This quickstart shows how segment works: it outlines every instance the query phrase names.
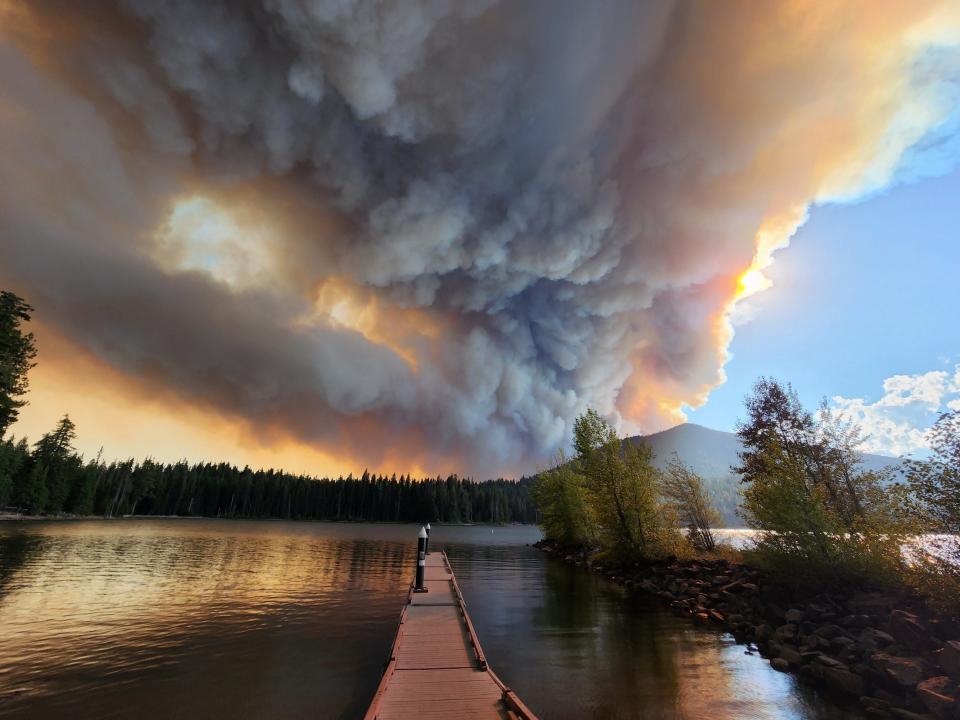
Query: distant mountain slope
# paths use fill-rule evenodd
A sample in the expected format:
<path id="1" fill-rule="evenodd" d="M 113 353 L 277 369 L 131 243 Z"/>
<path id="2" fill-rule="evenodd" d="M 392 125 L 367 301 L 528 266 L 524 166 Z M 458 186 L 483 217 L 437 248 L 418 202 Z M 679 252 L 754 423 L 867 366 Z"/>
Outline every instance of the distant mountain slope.
<path id="1" fill-rule="evenodd" d="M 642 441 L 648 444 L 654 452 L 654 463 L 657 467 L 664 468 L 675 452 L 684 463 L 703 478 L 715 499 L 727 526 L 740 526 L 744 523 L 736 514 L 740 489 L 739 477 L 730 472 L 730 468 L 739 462 L 738 454 L 743 446 L 735 434 L 711 429 L 691 423 L 686 423 L 664 431 L 645 436 L 635 436 L 626 440 L 635 443 Z M 869 454 L 863 454 L 863 465 L 865 469 L 878 470 L 899 462 L 896 458 Z"/>

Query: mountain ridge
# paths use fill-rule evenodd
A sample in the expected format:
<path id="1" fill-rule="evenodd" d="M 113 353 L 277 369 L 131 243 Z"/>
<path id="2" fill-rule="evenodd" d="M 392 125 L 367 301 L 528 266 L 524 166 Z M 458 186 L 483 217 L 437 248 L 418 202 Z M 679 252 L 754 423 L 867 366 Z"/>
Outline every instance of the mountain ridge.
<path id="1" fill-rule="evenodd" d="M 739 453 L 743 446 L 736 434 L 717 430 L 693 423 L 683 423 L 672 428 L 654 433 L 626 438 L 624 442 L 647 444 L 654 453 L 653 464 L 664 470 L 675 452 L 681 461 L 704 479 L 705 484 L 713 497 L 726 525 L 730 527 L 743 526 L 743 521 L 736 512 L 741 490 L 740 479 L 730 468 L 739 462 Z M 900 462 L 898 458 L 865 453 L 861 456 L 864 469 L 877 471 Z"/>

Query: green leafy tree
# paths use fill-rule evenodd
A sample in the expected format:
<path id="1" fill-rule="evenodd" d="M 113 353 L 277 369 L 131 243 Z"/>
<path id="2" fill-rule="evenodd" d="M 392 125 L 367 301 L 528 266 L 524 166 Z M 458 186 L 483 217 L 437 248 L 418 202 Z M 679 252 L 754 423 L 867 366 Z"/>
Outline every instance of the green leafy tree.
<path id="1" fill-rule="evenodd" d="M 960 610 L 960 544 L 957 539 L 960 534 L 960 411 L 952 411 L 941 415 L 929 432 L 931 456 L 926 460 L 908 459 L 904 461 L 907 484 L 917 503 L 920 516 L 926 530 L 943 534 L 926 536 L 924 545 L 914 556 L 911 571 L 919 589 L 932 598 L 935 604 L 944 605 L 955 612 Z"/>
<path id="2" fill-rule="evenodd" d="M 0 291 L 0 439 L 11 424 L 16 421 L 19 409 L 27 403 L 22 398 L 28 390 L 28 372 L 34 365 L 33 360 L 37 356 L 33 334 L 23 331 L 22 324 L 29 321 L 33 308 L 12 292 Z"/>
<path id="3" fill-rule="evenodd" d="M 908 459 L 904 461 L 907 480 L 921 506 L 922 514 L 928 521 L 931 528 L 945 533 L 960 534 L 960 410 L 942 414 L 929 432 L 931 458 L 924 460 Z"/>
<path id="4" fill-rule="evenodd" d="M 677 551 L 682 543 L 673 514 L 661 501 L 660 472 L 652 465 L 652 453 L 648 446 L 622 442 L 613 428 L 592 408 L 574 422 L 575 468 L 583 476 L 587 502 L 593 524 L 597 527 L 600 544 L 607 554 L 629 561 L 657 558 Z"/>
<path id="5" fill-rule="evenodd" d="M 709 552 L 716 549 L 716 541 L 712 531 L 720 521 L 720 517 L 700 476 L 681 462 L 676 453 L 667 467 L 662 480 L 662 493 L 676 513 L 680 521 L 688 530 L 687 538 L 696 550 Z"/>
<path id="6" fill-rule="evenodd" d="M 586 502 L 586 496 L 583 477 L 576 472 L 574 467 L 561 452 L 554 468 L 540 474 L 532 487 L 532 496 L 540 511 L 540 524 L 544 532 L 545 537 L 558 543 L 562 546 L 574 546 L 593 545 L 596 540 L 596 532 Z"/>
<path id="7" fill-rule="evenodd" d="M 760 531 L 756 546 L 757 559 L 792 584 L 823 584 L 892 583 L 907 570 L 901 548 L 915 528 L 906 492 L 878 474 L 860 469 L 857 448 L 859 429 L 832 414 L 824 407 L 816 417 L 803 408 L 792 388 L 762 377 L 747 400 L 748 420 L 737 427 L 744 446 L 740 466 L 733 470 L 741 473 L 745 486 L 743 511 L 748 525 Z"/>

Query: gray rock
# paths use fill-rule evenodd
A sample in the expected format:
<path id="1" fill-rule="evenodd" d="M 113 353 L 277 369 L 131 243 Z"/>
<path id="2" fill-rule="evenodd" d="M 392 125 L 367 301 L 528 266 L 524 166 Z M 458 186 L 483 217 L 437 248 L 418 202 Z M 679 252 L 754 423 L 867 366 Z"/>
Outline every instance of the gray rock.
<path id="1" fill-rule="evenodd" d="M 857 647 L 863 652 L 873 652 L 894 643 L 894 638 L 889 634 L 871 627 L 867 627 L 862 630 L 857 640 Z"/>
<path id="2" fill-rule="evenodd" d="M 861 696 L 864 689 L 864 681 L 860 676 L 843 667 L 824 667 L 820 675 L 827 686 L 836 691 L 855 696 Z"/>
<path id="3" fill-rule="evenodd" d="M 868 696 L 860 696 L 860 705 L 866 710 L 872 708 L 883 710 L 889 710 L 891 706 L 889 701 L 884 699 Z"/>
<path id="4" fill-rule="evenodd" d="M 827 655 L 820 653 L 812 661 L 827 667 L 840 668 L 846 669 L 845 665 L 840 661 Z"/>
<path id="5" fill-rule="evenodd" d="M 955 689 L 950 678 L 946 676 L 939 676 L 924 680 L 918 684 L 916 689 L 918 696 L 929 711 L 939 718 L 950 718 L 957 705 L 955 694 Z"/>
<path id="6" fill-rule="evenodd" d="M 845 634 L 844 629 L 838 625 L 834 624 L 827 624 L 819 627 L 815 630 L 815 634 L 820 637 L 830 640 Z"/>
<path id="7" fill-rule="evenodd" d="M 790 665 L 788 661 L 780 657 L 776 657 L 771 660 L 770 664 L 773 669 L 782 672 L 788 672 L 790 668 Z"/>
<path id="8" fill-rule="evenodd" d="M 924 661 L 920 658 L 898 657 L 883 653 L 875 653 L 870 659 L 871 666 L 877 670 L 886 678 L 895 684 L 903 688 L 913 688 L 926 677 Z"/>
<path id="9" fill-rule="evenodd" d="M 917 616 L 900 610 L 893 610 L 890 616 L 890 634 L 903 646 L 917 652 L 925 652 L 931 649 L 934 645 L 931 635 L 920 623 Z"/>
<path id="10" fill-rule="evenodd" d="M 894 718 L 898 718 L 900 720 L 934 720 L 933 716 L 926 714 L 920 714 L 901 708 L 891 708 L 889 712 Z"/>
<path id="11" fill-rule="evenodd" d="M 644 579 L 640 584 L 640 588 L 645 591 L 649 593 L 659 593 L 659 588 L 655 583 L 648 579 Z"/>
<path id="12" fill-rule="evenodd" d="M 944 671 L 956 682 L 960 684 L 960 641 L 953 640 L 945 643 L 943 649 L 939 655 L 939 662 Z"/>
<path id="13" fill-rule="evenodd" d="M 801 666 L 803 661 L 802 656 L 798 651 L 788 646 L 784 646 L 780 649 L 779 658 L 783 659 L 789 663 L 791 667 L 797 667 Z"/>
<path id="14" fill-rule="evenodd" d="M 841 636 L 831 640 L 831 647 L 841 651 L 846 650 L 855 645 L 856 641 L 849 637 L 845 636 Z"/>
<path id="15" fill-rule="evenodd" d="M 784 618 L 787 623 L 799 623 L 803 621 L 805 617 L 805 614 L 803 610 L 793 608 L 788 610 L 784 614 Z"/>
<path id="16" fill-rule="evenodd" d="M 777 628 L 774 632 L 774 638 L 779 642 L 784 642 L 788 641 L 792 642 L 795 638 L 797 633 L 797 625 L 790 623 L 788 623 Z"/>

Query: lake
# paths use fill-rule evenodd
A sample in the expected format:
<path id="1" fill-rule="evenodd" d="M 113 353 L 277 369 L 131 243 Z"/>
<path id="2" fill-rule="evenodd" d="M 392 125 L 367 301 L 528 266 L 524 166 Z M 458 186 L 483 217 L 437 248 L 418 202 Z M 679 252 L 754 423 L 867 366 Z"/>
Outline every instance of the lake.
<path id="1" fill-rule="evenodd" d="M 0 522 L 0 718 L 360 718 L 377 686 L 413 571 L 417 526 L 188 519 Z M 446 548 L 491 667 L 542 719 L 769 718 L 805 719 L 842 718 L 852 715 L 745 650 L 722 632 L 695 626 L 664 611 L 653 599 L 634 596 L 606 581 L 552 559 L 529 546 L 540 537 L 533 527 L 450 526 L 433 528 L 431 548 Z"/>

